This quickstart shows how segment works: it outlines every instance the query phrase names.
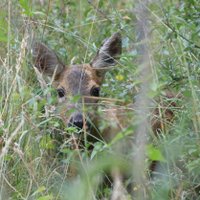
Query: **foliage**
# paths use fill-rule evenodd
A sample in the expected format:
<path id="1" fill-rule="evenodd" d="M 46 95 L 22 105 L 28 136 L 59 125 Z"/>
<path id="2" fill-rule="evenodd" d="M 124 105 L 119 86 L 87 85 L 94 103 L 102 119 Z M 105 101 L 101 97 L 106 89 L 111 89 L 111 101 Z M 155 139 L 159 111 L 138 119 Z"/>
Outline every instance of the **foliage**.
<path id="1" fill-rule="evenodd" d="M 101 90 L 101 96 L 132 103 L 139 89 L 140 83 L 138 66 L 137 35 L 135 31 L 136 17 L 133 9 L 137 3 L 129 0 L 119 1 L 115 0 L 101 1 L 39 0 L 2 0 L 0 4 L 0 63 L 1 67 L 0 76 L 0 150 L 2 137 L 6 143 L 13 134 L 14 136 L 8 150 L 0 162 L 0 181 L 2 189 L 1 198 L 14 200 L 29 199 L 45 200 L 58 199 L 96 199 L 109 198 L 111 191 L 110 187 L 102 184 L 102 177 L 114 166 L 118 166 L 129 175 L 131 171 L 131 152 L 127 153 L 127 161 L 125 165 L 123 155 L 116 155 L 112 148 L 118 142 L 122 143 L 125 135 L 134 140 L 136 121 L 132 122 L 130 127 L 122 131 L 109 143 L 100 140 L 94 144 L 94 149 L 90 155 L 89 151 L 90 143 L 86 141 L 84 150 L 80 152 L 80 157 L 77 161 L 77 155 L 71 148 L 68 138 L 78 131 L 73 128 L 66 128 L 59 116 L 56 93 L 50 84 L 42 85 L 32 66 L 30 54 L 31 45 L 33 40 L 40 40 L 55 50 L 64 63 L 87 63 L 91 61 L 102 41 L 113 33 L 120 30 L 123 37 L 123 52 L 118 66 L 106 74 L 106 79 Z M 166 88 L 179 93 L 184 97 L 174 99 L 178 106 L 173 110 L 176 114 L 174 122 L 167 130 L 163 130 L 157 138 L 150 133 L 146 150 L 146 166 L 150 165 L 151 161 L 160 161 L 159 168 L 153 179 L 148 179 L 149 195 L 150 199 L 196 199 L 200 199 L 199 190 L 200 151 L 199 144 L 199 135 L 200 123 L 199 110 L 200 40 L 200 3 L 196 0 L 178 0 L 172 1 L 164 0 L 151 3 L 149 7 L 149 18 L 151 37 L 152 65 L 153 81 L 151 85 L 151 98 L 160 97 L 161 102 L 166 100 L 161 96 Z M 74 180 L 67 179 L 69 171 L 69 165 L 76 163 L 81 176 Z M 102 120 L 101 129 L 108 124 Z M 127 185 L 133 180 L 129 179 Z M 137 189 L 137 185 L 132 189 Z"/>

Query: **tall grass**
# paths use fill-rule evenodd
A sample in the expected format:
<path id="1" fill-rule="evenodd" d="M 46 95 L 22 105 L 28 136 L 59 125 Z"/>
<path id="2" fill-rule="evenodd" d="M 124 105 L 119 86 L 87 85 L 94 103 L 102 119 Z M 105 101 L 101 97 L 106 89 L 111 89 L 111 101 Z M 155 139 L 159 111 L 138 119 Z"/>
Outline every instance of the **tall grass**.
<path id="1" fill-rule="evenodd" d="M 31 55 L 31 45 L 34 40 L 40 40 L 55 50 L 66 64 L 90 62 L 102 41 L 113 33 L 120 30 L 123 37 L 123 53 L 117 67 L 107 74 L 100 94 L 114 101 L 99 108 L 101 114 L 103 109 L 115 108 L 122 109 L 124 105 L 116 103 L 116 99 L 129 103 L 137 97 L 141 83 L 137 60 L 139 55 L 137 50 L 138 44 L 136 26 L 136 16 L 133 11 L 137 2 L 127 0 L 123 1 L 110 0 L 106 1 L 96 1 L 32 0 L 28 1 L 2 0 L 0 4 L 0 122 L 0 199 L 5 200 L 9 199 L 14 200 L 29 199 L 44 200 L 67 199 L 71 200 L 100 199 L 109 199 L 113 188 L 103 184 L 103 178 L 113 166 L 118 166 L 128 174 L 125 186 L 132 184 L 131 189 L 133 197 L 127 194 L 126 199 L 134 199 L 134 193 L 142 187 L 131 178 L 132 168 L 133 148 L 127 149 L 126 155 L 116 154 L 112 148 L 118 141 L 122 141 L 122 135 L 130 136 L 133 141 L 138 123 L 132 119 L 135 113 L 121 113 L 125 116 L 130 115 L 129 128 L 123 130 L 109 143 L 97 141 L 91 154 L 86 147 L 83 151 L 76 152 L 69 148 L 68 134 L 73 134 L 74 130 L 68 130 L 61 120 L 58 111 L 53 108 L 58 108 L 56 93 L 51 84 L 51 80 L 43 80 L 35 71 L 32 65 Z M 172 108 L 176 116 L 173 122 L 156 137 L 149 130 L 145 147 L 145 174 L 149 174 L 148 167 L 152 161 L 161 161 L 153 177 L 148 177 L 145 182 L 146 194 L 149 199 L 199 199 L 199 184 L 200 180 L 199 171 L 200 155 L 199 142 L 199 69 L 200 65 L 199 14 L 200 7 L 198 1 L 161 1 L 151 2 L 148 8 L 151 37 L 150 44 L 152 53 L 151 66 L 153 77 L 148 96 L 152 99 L 160 99 L 153 104 L 159 107 L 158 102 L 163 102 L 169 105 L 168 101 L 163 94 L 166 89 L 181 94 L 181 98 L 173 98 L 177 105 Z M 70 178 L 70 168 L 73 164 L 78 167 L 78 178 Z M 110 124 L 110 120 L 99 118 L 100 130 Z M 111 177 L 107 177 L 107 182 L 111 181 Z"/>

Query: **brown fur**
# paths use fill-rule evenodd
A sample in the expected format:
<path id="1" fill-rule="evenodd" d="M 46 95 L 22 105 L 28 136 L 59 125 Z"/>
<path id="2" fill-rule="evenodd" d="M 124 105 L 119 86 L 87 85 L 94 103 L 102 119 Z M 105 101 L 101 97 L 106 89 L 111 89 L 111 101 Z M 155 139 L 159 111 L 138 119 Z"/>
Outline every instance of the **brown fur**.
<path id="1" fill-rule="evenodd" d="M 64 94 L 64 98 L 60 98 L 60 102 L 63 102 L 64 106 L 61 116 L 66 124 L 74 117 L 66 114 L 69 109 L 77 109 L 82 114 L 82 104 L 84 99 L 84 105 L 91 105 L 97 103 L 98 98 L 88 98 L 92 96 L 91 91 L 93 87 L 98 88 L 101 86 L 105 73 L 108 69 L 108 67 L 116 64 L 116 59 L 121 52 L 121 36 L 119 33 L 115 33 L 103 43 L 96 56 L 91 62 L 90 64 L 85 64 L 69 66 L 65 66 L 54 52 L 45 45 L 38 42 L 34 44 L 33 49 L 33 58 L 35 67 L 41 72 L 49 76 L 52 76 L 54 80 L 53 85 L 57 90 L 61 90 Z M 75 104 L 70 102 L 70 98 L 76 95 L 80 95 L 80 99 L 78 103 Z"/>
<path id="2" fill-rule="evenodd" d="M 33 48 L 33 53 L 34 65 L 40 72 L 53 77 L 54 81 L 53 85 L 57 90 L 61 89 L 65 97 L 59 98 L 62 105 L 61 108 L 61 117 L 66 125 L 71 121 L 69 120 L 76 118 L 78 114 L 83 113 L 83 107 L 91 108 L 87 113 L 91 118 L 96 127 L 98 127 L 98 122 L 105 121 L 109 124 L 104 131 L 99 134 L 91 128 L 90 134 L 97 138 L 109 141 L 119 132 L 131 124 L 131 120 L 127 114 L 129 111 L 133 112 L 133 105 L 129 106 L 123 106 L 122 110 L 114 106 L 110 108 L 106 108 L 105 112 L 100 116 L 96 115 L 96 106 L 98 101 L 98 97 L 93 97 L 90 90 L 94 87 L 99 88 L 101 85 L 105 75 L 106 71 L 108 71 L 109 67 L 114 66 L 118 57 L 121 53 L 121 36 L 119 33 L 115 33 L 103 43 L 93 60 L 89 64 L 85 64 L 69 66 L 64 66 L 55 53 L 43 44 L 36 43 Z M 165 107 L 164 109 L 154 108 L 151 119 L 152 131 L 156 134 L 163 130 L 166 124 L 170 124 L 174 118 L 174 113 L 170 107 L 176 106 L 173 100 L 174 95 L 166 95 L 166 97 L 172 100 L 169 105 L 161 104 L 161 107 Z M 78 94 L 81 97 L 77 103 L 71 102 L 70 98 Z M 67 114 L 70 109 L 75 109 L 77 112 L 71 114 Z M 84 120 L 83 129 L 87 129 L 86 125 L 85 114 L 83 115 Z M 75 140 L 74 150 L 78 148 Z"/>
<path id="3" fill-rule="evenodd" d="M 74 109 L 81 113 L 82 113 L 84 107 L 92 107 L 89 114 L 93 119 L 96 125 L 101 117 L 99 116 L 93 116 L 95 115 L 92 110 L 96 110 L 96 106 L 99 98 L 94 98 L 91 94 L 91 89 L 94 87 L 100 88 L 104 78 L 106 72 L 110 66 L 117 64 L 117 59 L 121 53 L 122 44 L 121 39 L 121 35 L 118 33 L 114 33 L 110 38 L 106 39 L 100 48 L 93 60 L 88 64 L 83 64 L 77 65 L 67 66 L 63 64 L 55 53 L 45 45 L 40 43 L 36 43 L 33 47 L 33 58 L 35 67 L 41 72 L 49 76 L 53 76 L 54 80 L 53 85 L 57 90 L 61 89 L 64 93 L 64 97 L 59 99 L 62 105 L 61 114 L 63 121 L 67 124 L 72 117 L 73 119 L 74 114 L 67 114 L 70 109 Z M 172 101 L 168 105 L 161 103 L 160 107 L 154 109 L 152 114 L 151 123 L 152 127 L 152 131 L 156 134 L 163 130 L 166 124 L 170 124 L 173 120 L 174 116 L 174 113 L 170 107 L 176 106 L 173 99 L 176 96 L 168 91 L 165 96 Z M 104 114 L 103 118 L 110 121 L 107 122 L 117 123 L 115 129 L 121 130 L 129 124 L 127 117 L 120 114 L 126 113 L 126 109 L 130 109 L 126 106 L 127 107 L 124 111 L 113 108 L 107 110 Z M 71 103 L 70 98 L 76 95 L 81 95 L 78 103 Z M 110 135 L 102 133 L 103 139 L 105 136 L 105 139 L 112 138 L 114 133 L 110 131 Z M 114 130 L 115 134 L 120 131 Z M 129 108 L 133 109 L 133 105 Z"/>

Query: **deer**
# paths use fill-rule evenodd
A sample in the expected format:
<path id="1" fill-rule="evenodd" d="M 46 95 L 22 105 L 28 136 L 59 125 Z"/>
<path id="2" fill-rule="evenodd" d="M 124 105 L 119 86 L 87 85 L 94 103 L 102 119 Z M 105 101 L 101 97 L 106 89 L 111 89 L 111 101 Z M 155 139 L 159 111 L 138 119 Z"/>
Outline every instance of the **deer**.
<path id="1" fill-rule="evenodd" d="M 97 139 L 102 139 L 106 141 L 111 141 L 120 130 L 127 126 L 127 124 L 132 122 L 125 119 L 124 114 L 120 116 L 117 112 L 117 109 L 113 109 L 108 110 L 102 118 L 95 112 L 98 106 L 98 102 L 100 97 L 100 89 L 105 78 L 106 73 L 119 63 L 118 61 L 122 52 L 122 35 L 118 32 L 110 36 L 109 38 L 105 39 L 93 59 L 88 63 L 71 65 L 67 66 L 61 61 L 55 52 L 42 43 L 36 42 L 33 46 L 33 63 L 36 69 L 43 74 L 52 78 L 53 80 L 53 86 L 57 91 L 59 103 L 60 104 L 64 105 L 60 115 L 64 123 L 68 127 L 74 126 L 80 130 L 86 130 L 87 135 L 89 140 L 93 142 Z M 159 120 L 160 113 L 158 108 L 154 108 L 153 114 L 157 117 L 153 117 L 151 121 L 152 127 L 152 131 L 156 134 L 163 128 L 164 124 L 162 120 Z M 113 127 L 107 127 L 100 133 L 95 129 L 102 120 L 110 122 L 116 122 L 117 126 Z M 174 115 L 173 111 L 169 109 L 166 109 L 162 114 L 165 118 L 165 122 L 170 123 L 174 120 Z M 114 185 L 118 184 L 119 173 L 115 171 L 113 179 L 115 183 Z M 77 103 L 70 102 L 70 98 L 77 95 L 80 96 Z M 76 138 L 74 144 L 74 149 L 79 148 Z M 168 94 L 167 96 L 169 99 L 173 98 L 173 95 Z M 68 112 L 71 108 L 75 112 Z M 87 107 L 89 109 L 83 109 L 83 107 Z M 119 111 L 124 113 L 125 111 Z"/>
<path id="2" fill-rule="evenodd" d="M 85 106 L 93 105 L 92 108 L 95 109 L 95 105 L 98 106 L 98 101 L 100 94 L 100 88 L 103 82 L 106 72 L 111 68 L 116 65 L 122 50 L 122 41 L 120 33 L 115 33 L 109 38 L 104 41 L 101 47 L 92 61 L 88 64 L 80 64 L 69 66 L 64 65 L 55 53 L 45 45 L 42 43 L 36 42 L 33 46 L 33 59 L 34 65 L 38 71 L 45 75 L 53 78 L 53 87 L 56 88 L 58 94 L 59 102 L 66 105 L 64 110 L 61 113 L 61 117 L 64 122 L 67 126 L 74 126 L 80 129 L 82 129 L 87 126 L 88 127 L 91 125 L 84 115 L 82 108 L 83 102 Z M 81 96 L 78 103 L 70 103 L 69 98 L 77 95 Z M 70 109 L 74 109 L 76 111 L 71 114 L 66 114 Z M 92 118 L 92 124 L 96 124 L 98 120 Z M 97 133 L 91 133 L 92 136 Z"/>

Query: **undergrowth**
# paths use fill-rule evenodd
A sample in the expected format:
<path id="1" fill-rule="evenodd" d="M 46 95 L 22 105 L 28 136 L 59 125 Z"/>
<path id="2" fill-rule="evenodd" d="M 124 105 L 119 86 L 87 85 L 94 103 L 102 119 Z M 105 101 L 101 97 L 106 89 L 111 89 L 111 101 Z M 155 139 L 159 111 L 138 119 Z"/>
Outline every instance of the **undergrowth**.
<path id="1" fill-rule="evenodd" d="M 66 65 L 84 63 L 89 63 L 103 40 L 119 30 L 123 38 L 123 51 L 118 66 L 108 72 L 101 90 L 101 97 L 110 98 L 119 109 L 125 104 L 133 103 L 139 92 L 140 84 L 138 62 L 136 23 L 134 8 L 137 2 L 128 0 L 91 1 L 45 0 L 18 0 L 1 0 L 0 7 L 0 99 L 0 149 L 4 148 L 0 155 L 0 182 L 1 186 L 0 199 L 5 200 L 9 199 L 14 200 L 54 200 L 67 199 L 71 200 L 108 199 L 112 191 L 108 184 L 103 184 L 103 176 L 107 176 L 107 182 L 111 182 L 107 172 L 114 166 L 119 166 L 130 175 L 127 179 L 125 185 L 135 181 L 131 179 L 132 167 L 132 151 L 127 154 L 129 161 L 125 161 L 120 154 L 118 158 L 111 148 L 114 143 L 122 139 L 120 135 L 134 135 L 136 122 L 132 121 L 131 126 L 109 143 L 97 140 L 91 153 L 88 142 L 77 158 L 76 152 L 70 148 L 69 136 L 78 131 L 67 127 L 62 121 L 57 110 L 58 104 L 57 94 L 50 81 L 46 81 L 47 85 L 41 83 L 33 67 L 31 56 L 31 46 L 34 41 L 42 41 L 54 50 Z M 146 184 L 149 199 L 162 200 L 170 199 L 195 200 L 200 199 L 200 178 L 199 174 L 200 164 L 199 128 L 200 124 L 199 110 L 200 40 L 200 5 L 197 0 L 187 1 L 156 1 L 149 4 L 149 21 L 151 29 L 151 64 L 153 79 L 151 86 L 150 99 L 158 98 L 165 103 L 164 91 L 169 90 L 182 96 L 173 99 L 177 106 L 172 108 L 175 115 L 174 121 L 156 137 L 149 133 L 146 156 L 146 174 L 149 174 L 148 166 L 151 161 L 160 161 L 159 167 L 152 178 L 148 177 Z M 75 163 L 78 167 L 79 176 L 74 179 L 68 177 L 70 165 Z M 111 123 L 108 118 L 99 120 L 100 130 Z M 133 193 L 141 186 L 136 184 L 131 189 Z M 133 199 L 129 194 L 126 199 Z M 116 99 L 124 102 L 118 104 Z"/>

